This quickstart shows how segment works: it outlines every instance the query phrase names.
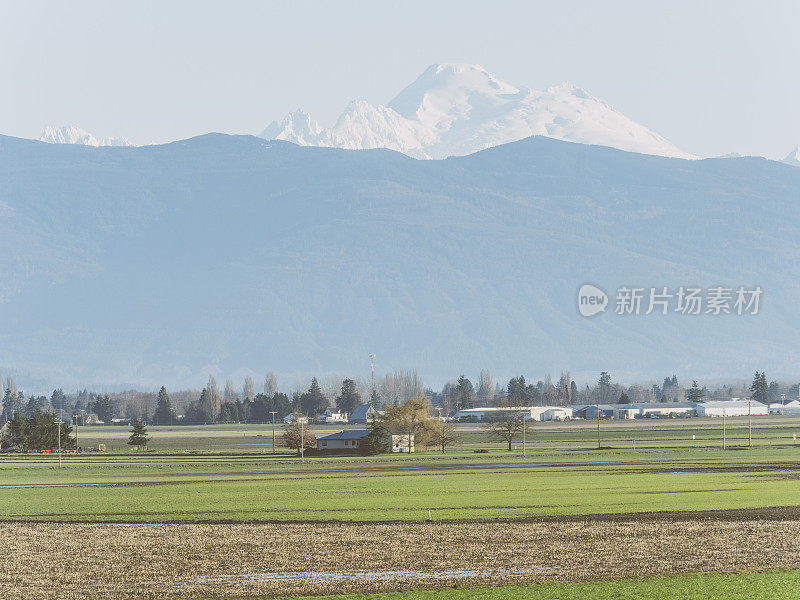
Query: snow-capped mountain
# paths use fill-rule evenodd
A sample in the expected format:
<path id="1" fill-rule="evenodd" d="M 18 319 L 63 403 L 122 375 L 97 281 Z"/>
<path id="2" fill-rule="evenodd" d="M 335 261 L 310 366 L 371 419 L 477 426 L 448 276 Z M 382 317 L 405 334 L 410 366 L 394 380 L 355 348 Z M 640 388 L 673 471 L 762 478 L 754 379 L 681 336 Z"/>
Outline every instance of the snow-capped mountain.
<path id="1" fill-rule="evenodd" d="M 781 162 L 794 166 L 800 167 L 800 146 L 798 146 L 784 158 Z"/>
<path id="2" fill-rule="evenodd" d="M 99 139 L 90 133 L 75 125 L 68 125 L 60 127 L 50 126 L 46 127 L 38 141 L 57 144 L 71 144 L 91 146 L 95 147 L 106 146 L 132 146 L 133 144 L 125 138 L 117 138 L 107 137 Z"/>
<path id="3" fill-rule="evenodd" d="M 696 158 L 677 148 L 661 136 L 626 117 L 601 100 L 575 86 L 564 83 L 543 91 L 516 87 L 500 80 L 478 65 L 449 63 L 432 65 L 414 82 L 403 90 L 386 106 L 374 106 L 364 101 L 351 102 L 332 127 L 323 129 L 305 111 L 297 111 L 271 123 L 259 137 L 286 140 L 302 145 L 325 146 L 351 149 L 389 148 L 417 158 L 441 158 L 465 155 L 491 147 L 536 135 L 580 143 L 602 145 L 639 153 L 685 158 Z"/>

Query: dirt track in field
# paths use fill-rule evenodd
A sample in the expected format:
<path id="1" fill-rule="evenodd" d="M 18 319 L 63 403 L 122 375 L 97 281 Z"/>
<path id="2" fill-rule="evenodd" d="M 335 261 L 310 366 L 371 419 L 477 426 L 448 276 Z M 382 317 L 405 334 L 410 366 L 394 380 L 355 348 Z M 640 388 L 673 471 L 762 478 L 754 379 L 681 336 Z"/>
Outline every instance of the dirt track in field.
<path id="1" fill-rule="evenodd" d="M 583 580 L 725 570 L 779 569 L 800 567 L 800 517 L 794 509 L 775 508 L 758 510 L 660 514 L 555 520 L 419 523 L 363 523 L 168 525 L 105 525 L 41 523 L 1 525 L 0 554 L 4 557 L 0 577 L 1 597 L 30 600 L 234 597 L 391 590 L 426 587 L 490 585 L 517 582 Z"/>

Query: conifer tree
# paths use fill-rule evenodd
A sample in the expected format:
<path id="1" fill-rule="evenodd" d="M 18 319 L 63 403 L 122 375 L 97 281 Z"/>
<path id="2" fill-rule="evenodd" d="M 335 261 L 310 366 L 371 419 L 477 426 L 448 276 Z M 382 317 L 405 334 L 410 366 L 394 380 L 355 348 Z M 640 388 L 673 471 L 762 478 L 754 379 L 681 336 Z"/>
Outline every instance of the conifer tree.
<path id="1" fill-rule="evenodd" d="M 315 376 L 308 391 L 301 398 L 301 405 L 304 413 L 311 416 L 320 414 L 328 408 L 328 401 L 321 389 Z"/>
<path id="2" fill-rule="evenodd" d="M 146 447 L 150 438 L 147 434 L 147 429 L 141 420 L 137 419 L 132 425 L 130 435 L 127 443 L 132 446 L 141 447 Z"/>
<path id="3" fill-rule="evenodd" d="M 362 403 L 361 397 L 356 389 L 355 381 L 351 379 L 345 379 L 342 383 L 341 393 L 339 397 L 336 398 L 336 407 L 339 412 L 350 414 Z"/>
<path id="4" fill-rule="evenodd" d="M 157 425 L 163 425 L 172 424 L 174 416 L 171 406 L 169 396 L 164 386 L 162 386 L 158 394 L 157 407 L 154 415 L 155 421 Z"/>

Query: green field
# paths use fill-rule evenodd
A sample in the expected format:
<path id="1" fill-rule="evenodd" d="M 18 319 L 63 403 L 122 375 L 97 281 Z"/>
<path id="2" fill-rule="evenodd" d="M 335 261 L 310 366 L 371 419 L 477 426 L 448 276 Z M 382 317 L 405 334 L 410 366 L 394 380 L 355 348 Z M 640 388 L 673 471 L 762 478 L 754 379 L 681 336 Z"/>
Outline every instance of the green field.
<path id="1" fill-rule="evenodd" d="M 352 457 L 308 458 L 302 463 L 296 458 L 249 455 L 152 456 L 102 455 L 64 456 L 60 470 L 54 456 L 4 456 L 0 463 L 0 507 L 4 520 L 55 520 L 141 522 L 182 521 L 271 521 L 344 520 L 348 521 L 425 520 L 430 512 L 433 520 L 533 517 L 537 516 L 749 508 L 799 505 L 800 447 L 786 446 L 731 450 L 682 448 L 638 450 L 587 450 L 558 454 L 534 451 L 524 457 L 517 453 L 400 456 L 394 455 L 364 459 Z"/>
<path id="2" fill-rule="evenodd" d="M 49 539 L 73 557 L 80 573 L 89 573 L 101 563 L 115 584 L 106 583 L 107 598 L 129 600 L 129 590 L 162 590 L 166 597 L 181 597 L 174 585 L 185 585 L 187 597 L 233 598 L 241 584 L 249 586 L 247 595 L 329 593 L 347 589 L 371 594 L 327 597 L 345 600 L 496 600 L 710 598 L 795 598 L 800 571 L 685 575 L 697 571 L 796 569 L 800 564 L 800 448 L 792 439 L 800 421 L 787 416 L 753 419 L 753 447 L 747 447 L 747 419 L 730 419 L 726 424 L 727 449 L 721 449 L 721 420 L 677 419 L 601 423 L 602 450 L 597 448 L 596 422 L 536 424 L 528 430 L 524 457 L 520 441 L 510 453 L 477 424 L 460 425 L 461 442 L 445 455 L 430 448 L 411 455 L 297 457 L 279 445 L 272 454 L 271 427 L 252 425 L 151 428 L 153 439 L 146 453 L 127 448 L 125 427 L 84 427 L 79 432 L 84 447 L 106 444 L 108 451 L 63 455 L 43 454 L 0 454 L 0 517 L 10 534 L 0 551 L 15 560 L 15 576 L 0 574 L 0 585 L 13 586 L 21 598 L 57 598 L 41 580 L 40 569 L 61 557 L 40 540 Z M 363 570 L 367 564 L 390 576 L 382 581 L 357 580 L 343 583 L 303 580 L 302 572 L 345 573 Z M 76 598 L 94 598 L 92 578 L 59 573 L 60 586 L 72 586 Z M 290 583 L 259 581 L 260 572 L 280 576 L 300 571 Z M 420 576 L 391 575 L 398 568 Z M 318 435 L 338 429 L 313 427 Z M 452 569 L 467 571 L 448 581 Z M 425 572 L 446 579 L 426 580 Z M 348 552 L 328 551 L 341 544 Z M 430 585 L 440 590 L 413 590 Z"/>
<path id="3" fill-rule="evenodd" d="M 710 574 L 578 583 L 563 583 L 463 589 L 423 590 L 418 591 L 306 597 L 294 600 L 399 600 L 637 600 L 661 600 L 667 598 L 671 600 L 752 600 L 759 599 L 782 600 L 793 600 L 797 598 L 800 585 L 800 571 L 737 574 Z"/>

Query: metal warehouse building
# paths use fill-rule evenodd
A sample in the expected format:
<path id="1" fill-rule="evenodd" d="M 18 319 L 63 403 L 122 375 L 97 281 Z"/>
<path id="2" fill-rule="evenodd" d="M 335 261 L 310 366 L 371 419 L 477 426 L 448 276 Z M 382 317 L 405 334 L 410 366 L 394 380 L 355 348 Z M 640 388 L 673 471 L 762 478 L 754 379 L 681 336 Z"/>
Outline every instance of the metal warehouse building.
<path id="1" fill-rule="evenodd" d="M 695 409 L 698 416 L 703 417 L 741 416 L 752 415 L 766 415 L 770 412 L 768 406 L 757 401 L 737 399 L 727 401 L 712 401 L 697 403 Z"/>

